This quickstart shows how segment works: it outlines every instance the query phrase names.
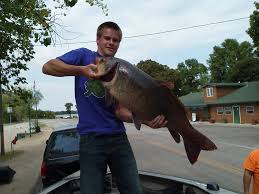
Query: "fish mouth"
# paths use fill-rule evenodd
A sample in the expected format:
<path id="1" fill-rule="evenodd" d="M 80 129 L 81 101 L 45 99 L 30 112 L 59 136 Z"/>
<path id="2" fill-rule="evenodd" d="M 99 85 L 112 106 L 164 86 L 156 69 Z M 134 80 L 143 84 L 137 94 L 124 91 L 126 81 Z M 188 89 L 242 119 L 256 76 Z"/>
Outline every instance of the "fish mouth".
<path id="1" fill-rule="evenodd" d="M 101 76 L 100 77 L 99 79 L 103 82 L 108 82 L 112 81 L 116 74 L 117 66 L 118 66 L 118 62 L 117 62 L 112 66 L 113 67 L 109 69 L 107 73 Z"/>

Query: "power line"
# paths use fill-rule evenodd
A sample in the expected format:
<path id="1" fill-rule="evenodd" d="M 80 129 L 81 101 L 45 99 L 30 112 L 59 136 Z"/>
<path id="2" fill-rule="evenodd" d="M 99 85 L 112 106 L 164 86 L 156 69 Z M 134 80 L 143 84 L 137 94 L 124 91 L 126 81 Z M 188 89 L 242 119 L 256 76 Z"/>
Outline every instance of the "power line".
<path id="1" fill-rule="evenodd" d="M 178 31 L 189 29 L 202 27 L 207 26 L 219 24 L 230 22 L 241 20 L 249 18 L 250 17 L 243 17 L 239 18 L 233 19 L 221 21 L 208 23 L 207 24 L 193 25 L 195 26 L 184 27 L 176 29 L 169 30 L 165 31 L 163 31 L 152 33 L 144 34 L 136 35 L 125 37 L 123 38 L 134 38 L 138 37 L 149 36 L 161 34 L 173 32 Z"/>
<path id="2" fill-rule="evenodd" d="M 241 17 L 239 18 L 238 18 L 226 20 L 214 22 L 212 22 L 204 24 L 195 25 L 186 27 L 178 28 L 170 30 L 162 31 L 151 33 L 142 34 L 129 36 L 123 37 L 123 39 L 127 39 L 143 37 L 157 35 L 168 33 L 179 31 L 190 29 L 204 27 L 212 25 L 215 25 L 225 23 L 237 21 L 247 19 L 250 17 Z M 75 42 L 61 43 L 51 44 L 54 45 L 73 44 L 84 44 L 96 42 L 95 40 L 91 41 L 83 41 Z M 45 46 L 43 45 L 34 45 L 37 46 Z"/>

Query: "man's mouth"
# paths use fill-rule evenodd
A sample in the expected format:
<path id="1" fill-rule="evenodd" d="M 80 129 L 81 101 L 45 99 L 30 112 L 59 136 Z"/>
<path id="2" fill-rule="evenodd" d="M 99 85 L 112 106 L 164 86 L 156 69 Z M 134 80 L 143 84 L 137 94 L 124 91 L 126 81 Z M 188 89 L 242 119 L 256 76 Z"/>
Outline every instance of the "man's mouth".
<path id="1" fill-rule="evenodd" d="M 116 50 L 114 48 L 110 47 L 106 47 L 108 50 L 112 51 Z"/>

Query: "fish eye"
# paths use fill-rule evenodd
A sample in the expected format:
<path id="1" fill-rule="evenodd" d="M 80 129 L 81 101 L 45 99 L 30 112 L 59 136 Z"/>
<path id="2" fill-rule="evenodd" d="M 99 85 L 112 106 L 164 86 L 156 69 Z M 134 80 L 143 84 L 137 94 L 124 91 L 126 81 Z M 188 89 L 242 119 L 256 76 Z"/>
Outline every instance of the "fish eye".
<path id="1" fill-rule="evenodd" d="M 103 63 L 105 62 L 105 59 L 104 58 L 100 58 L 100 62 Z"/>

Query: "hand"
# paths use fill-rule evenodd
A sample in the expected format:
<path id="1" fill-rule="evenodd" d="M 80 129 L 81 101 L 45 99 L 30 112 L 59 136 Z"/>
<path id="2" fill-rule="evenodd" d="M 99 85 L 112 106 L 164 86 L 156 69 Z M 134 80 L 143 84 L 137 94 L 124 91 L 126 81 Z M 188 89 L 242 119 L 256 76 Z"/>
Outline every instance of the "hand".
<path id="1" fill-rule="evenodd" d="M 160 115 L 156 117 L 151 121 L 145 121 L 144 123 L 150 127 L 155 129 L 156 128 L 160 128 L 165 127 L 168 122 L 165 117 L 164 115 Z"/>
<path id="2" fill-rule="evenodd" d="M 90 65 L 82 66 L 83 70 L 82 68 L 82 74 L 85 76 L 90 79 L 93 79 L 98 77 L 97 70 L 98 72 L 97 66 L 94 64 L 88 64 Z"/>

